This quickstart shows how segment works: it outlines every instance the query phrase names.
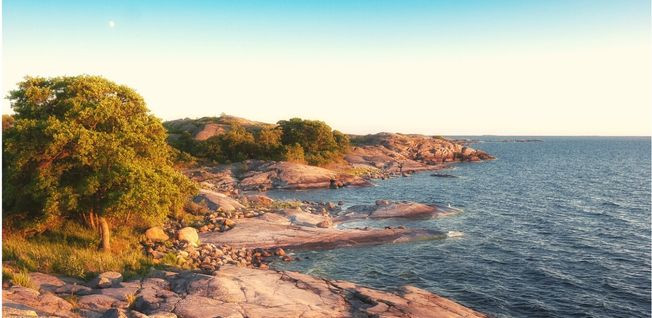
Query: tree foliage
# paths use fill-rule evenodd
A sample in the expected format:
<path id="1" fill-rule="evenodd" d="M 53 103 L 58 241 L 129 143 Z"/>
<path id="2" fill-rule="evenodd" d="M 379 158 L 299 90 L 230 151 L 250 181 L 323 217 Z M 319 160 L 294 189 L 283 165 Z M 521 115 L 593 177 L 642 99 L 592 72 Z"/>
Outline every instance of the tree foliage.
<path id="1" fill-rule="evenodd" d="M 319 165 L 337 160 L 349 150 L 350 144 L 349 137 L 338 131 L 333 131 L 328 125 L 321 121 L 305 120 L 297 118 L 279 121 L 276 127 L 262 127 L 250 132 L 233 120 L 230 124 L 230 128 L 225 133 L 211 137 L 202 141 L 195 141 L 189 132 L 183 131 L 170 143 L 176 148 L 201 158 L 207 158 L 217 162 L 225 163 L 242 161 L 248 159 L 281 160 Z"/>
<path id="2" fill-rule="evenodd" d="M 8 129 L 9 129 L 14 126 L 13 125 L 14 119 L 12 115 L 3 114 L 2 117 L 2 130 L 3 132 Z"/>
<path id="3" fill-rule="evenodd" d="M 165 131 L 159 119 L 150 114 L 142 97 L 132 89 L 95 76 L 75 76 L 50 78 L 28 77 L 8 96 L 15 114 L 13 127 L 4 132 L 3 149 L 3 215 L 38 230 L 64 218 L 86 219 L 89 214 L 105 218 L 136 219 L 144 221 L 158 221 L 170 212 L 180 209 L 187 198 L 195 190 L 192 182 L 173 168 Z"/>
<path id="4" fill-rule="evenodd" d="M 305 120 L 298 118 L 291 118 L 293 119 L 279 121 L 278 124 L 283 132 L 281 140 L 284 145 L 291 145 L 298 144 L 303 148 L 305 160 L 311 164 L 318 165 L 327 163 L 339 157 L 345 151 L 348 144 L 348 139 L 342 134 L 338 132 L 334 133 L 328 125 L 321 121 L 309 120 Z"/>

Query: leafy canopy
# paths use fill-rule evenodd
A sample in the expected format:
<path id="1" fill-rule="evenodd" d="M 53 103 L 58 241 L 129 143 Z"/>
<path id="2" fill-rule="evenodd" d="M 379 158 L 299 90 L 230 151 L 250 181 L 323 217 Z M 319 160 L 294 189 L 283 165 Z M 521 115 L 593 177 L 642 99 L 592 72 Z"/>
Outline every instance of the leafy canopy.
<path id="1" fill-rule="evenodd" d="M 298 118 L 279 121 L 276 126 L 255 127 L 249 131 L 236 122 L 230 123 L 226 132 L 201 141 L 195 141 L 189 131 L 176 131 L 178 137 L 170 141 L 175 148 L 201 158 L 206 158 L 218 162 L 236 162 L 250 159 L 273 160 L 281 160 L 318 165 L 325 164 L 339 159 L 348 151 L 350 144 L 349 137 L 338 131 L 334 131 L 325 123 L 321 121 L 305 120 Z M 216 120 L 224 121 L 221 117 Z"/>
<path id="2" fill-rule="evenodd" d="M 349 140 L 347 136 L 337 131 L 332 131 L 330 127 L 322 121 L 310 120 L 305 120 L 298 118 L 291 118 L 293 119 L 279 121 L 278 124 L 283 132 L 281 140 L 284 145 L 293 145 L 297 144 L 303 148 L 305 159 L 308 163 L 317 165 L 327 163 L 337 158 L 347 151 L 349 146 Z"/>
<path id="3" fill-rule="evenodd" d="M 165 131 L 159 119 L 150 114 L 142 97 L 133 90 L 96 76 L 76 76 L 51 78 L 27 77 L 8 97 L 15 113 L 13 127 L 4 132 L 3 149 L 5 159 L 3 165 L 3 202 L 5 214 L 33 225 L 45 225 L 65 217 L 74 218 L 90 211 L 101 216 L 125 218 L 137 217 L 141 220 L 153 221 L 181 208 L 183 203 L 194 190 L 194 184 L 173 168 Z"/>

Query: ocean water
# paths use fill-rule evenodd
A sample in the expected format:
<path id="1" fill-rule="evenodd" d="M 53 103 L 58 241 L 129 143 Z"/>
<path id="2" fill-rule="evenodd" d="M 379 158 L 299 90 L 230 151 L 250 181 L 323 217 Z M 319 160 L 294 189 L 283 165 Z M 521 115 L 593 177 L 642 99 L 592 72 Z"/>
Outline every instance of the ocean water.
<path id="1" fill-rule="evenodd" d="M 344 226 L 379 226 L 404 224 L 408 226 L 465 233 L 461 238 L 296 253 L 303 260 L 274 266 L 335 279 L 344 279 L 380 289 L 392 291 L 409 284 L 424 288 L 495 317 L 650 317 L 651 297 L 651 205 L 651 157 L 650 138 L 562 137 L 546 137 L 543 142 L 523 143 L 486 142 L 472 145 L 496 156 L 496 161 L 457 164 L 441 173 L 453 174 L 459 178 L 436 178 L 426 172 L 411 177 L 377 181 L 375 187 L 296 191 L 273 191 L 268 194 L 275 198 L 321 201 L 344 201 L 345 205 L 371 204 L 378 199 L 404 200 L 453 206 L 462 209 L 462 213 L 444 218 L 414 221 L 394 220 L 358 222 Z"/>

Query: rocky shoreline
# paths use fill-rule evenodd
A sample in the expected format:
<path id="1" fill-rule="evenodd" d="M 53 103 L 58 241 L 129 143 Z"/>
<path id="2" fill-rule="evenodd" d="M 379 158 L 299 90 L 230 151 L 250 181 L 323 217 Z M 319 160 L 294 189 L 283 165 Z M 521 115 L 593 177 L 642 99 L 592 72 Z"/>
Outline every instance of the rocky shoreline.
<path id="1" fill-rule="evenodd" d="M 345 158 L 345 165 L 324 168 L 286 162 L 270 162 L 250 160 L 242 163 L 193 168 L 183 171 L 192 179 L 198 182 L 202 189 L 187 209 L 193 217 L 189 220 L 171 220 L 162 226 L 148 229 L 142 242 L 143 251 L 163 270 L 154 270 L 144 277 L 124 282 L 120 273 L 104 272 L 91 282 L 39 273 L 29 273 L 35 289 L 18 286 L 3 286 L 3 317 L 10 317 L 229 317 L 486 317 L 480 313 L 421 289 L 409 286 L 394 294 L 359 286 L 350 282 L 323 279 L 298 273 L 271 269 L 269 264 L 275 260 L 297 261 L 287 250 L 316 250 L 375 244 L 391 244 L 422 240 L 443 239 L 462 234 L 438 232 L 402 226 L 379 228 L 341 228 L 339 224 L 355 220 L 395 218 L 427 219 L 451 215 L 458 211 L 423 203 L 380 200 L 371 205 L 344 207 L 344 202 L 297 202 L 275 201 L 259 192 L 269 189 L 299 189 L 370 185 L 372 179 L 407 176 L 414 172 L 441 169 L 448 163 L 458 161 L 477 161 L 494 158 L 484 153 L 440 138 L 395 134 L 379 134 L 365 137 Z"/>
<path id="2" fill-rule="evenodd" d="M 89 282 L 39 273 L 29 273 L 35 289 L 7 285 L 3 290 L 3 317 L 10 317 L 264 317 L 486 317 L 480 313 L 421 289 L 408 286 L 398 293 L 389 293 L 363 287 L 349 282 L 324 279 L 298 273 L 270 269 L 269 263 L 275 260 L 296 261 L 285 249 L 327 249 L 370 244 L 400 243 L 418 240 L 447 238 L 449 234 L 401 226 L 393 228 L 338 229 L 339 223 L 366 218 L 429 218 L 451 215 L 446 209 L 414 202 L 378 200 L 375 205 L 342 208 L 342 202 L 277 202 L 261 194 L 230 195 L 203 189 L 194 201 L 199 214 L 203 216 L 189 224 L 183 221 L 173 221 L 146 231 L 143 249 L 158 264 L 175 264 L 166 270 L 155 270 L 141 279 L 123 282 L 120 273 L 106 272 Z"/>
<path id="3" fill-rule="evenodd" d="M 31 273 L 32 280 L 36 285 L 35 289 L 15 286 L 3 290 L 3 317 L 92 317 L 167 318 L 178 317 L 189 318 L 222 317 L 238 318 L 251 317 L 486 317 L 485 315 L 419 288 L 407 286 L 397 293 L 390 293 L 367 288 L 349 282 L 324 279 L 289 271 L 263 270 L 232 266 L 228 266 L 213 275 L 208 275 L 186 271 L 154 271 L 142 279 L 123 281 L 119 273 L 104 273 L 91 283 L 39 273 Z"/>

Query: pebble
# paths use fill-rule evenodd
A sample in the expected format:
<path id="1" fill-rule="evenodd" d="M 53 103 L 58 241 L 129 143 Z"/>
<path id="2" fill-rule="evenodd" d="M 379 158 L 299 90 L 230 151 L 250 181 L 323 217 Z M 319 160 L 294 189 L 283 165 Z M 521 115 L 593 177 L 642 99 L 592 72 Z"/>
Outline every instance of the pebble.
<path id="1" fill-rule="evenodd" d="M 281 248 L 277 248 L 275 251 L 275 255 L 280 256 L 281 256 L 281 257 L 286 255 L 285 251 Z"/>

